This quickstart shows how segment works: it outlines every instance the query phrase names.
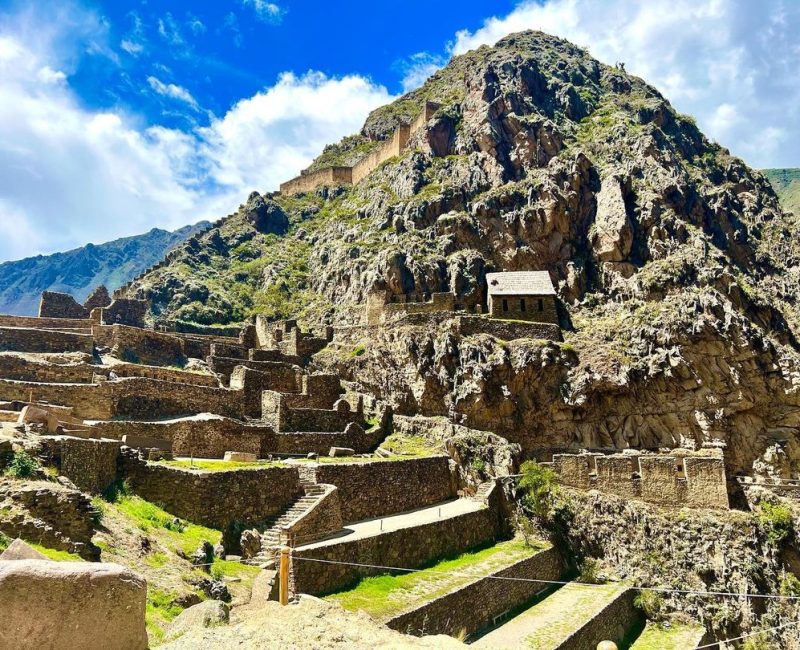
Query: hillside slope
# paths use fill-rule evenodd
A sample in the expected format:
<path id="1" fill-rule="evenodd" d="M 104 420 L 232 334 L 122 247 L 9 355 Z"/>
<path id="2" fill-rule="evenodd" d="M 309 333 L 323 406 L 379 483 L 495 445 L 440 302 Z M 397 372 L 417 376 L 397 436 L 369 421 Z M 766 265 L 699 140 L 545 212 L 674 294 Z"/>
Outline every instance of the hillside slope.
<path id="1" fill-rule="evenodd" d="M 800 169 L 796 168 L 789 168 L 787 169 L 766 169 L 762 171 L 769 180 L 780 200 L 782 205 L 785 210 L 796 214 L 800 214 Z"/>
<path id="2" fill-rule="evenodd" d="M 36 315 L 41 292 L 47 290 L 70 293 L 82 302 L 94 287 L 102 284 L 112 291 L 129 281 L 158 261 L 172 248 L 194 234 L 207 228 L 210 224 L 205 221 L 170 232 L 155 228 L 144 234 L 120 239 L 97 245 L 91 244 L 66 252 L 11 261 L 0 264 L 0 313 L 20 315 Z"/>
<path id="3" fill-rule="evenodd" d="M 800 366 L 796 336 L 800 322 L 800 234 L 796 217 L 785 215 L 767 178 L 704 137 L 690 117 L 679 114 L 657 90 L 621 69 L 605 65 L 566 41 L 537 32 L 523 32 L 457 57 L 417 90 L 370 114 L 361 132 L 327 148 L 312 167 L 353 162 L 370 151 L 370 140 L 388 137 L 397 124 L 415 118 L 424 99 L 442 105 L 402 155 L 387 161 L 356 186 L 325 188 L 296 197 L 253 193 L 235 214 L 173 254 L 169 264 L 138 280 L 129 293 L 151 299 L 155 316 L 211 323 L 242 320 L 255 313 L 337 325 L 362 323 L 367 293 L 377 288 L 394 295 L 452 291 L 466 304 L 484 303 L 487 271 L 548 269 L 559 293 L 565 345 L 526 340 L 505 344 L 486 336 L 459 337 L 445 327 L 416 325 L 365 332 L 363 355 L 320 355 L 320 366 L 332 366 L 405 413 L 439 415 L 520 441 L 528 451 L 559 446 L 632 447 L 726 444 L 730 472 L 747 471 L 774 445 L 787 443 L 787 473 L 800 471 Z"/>

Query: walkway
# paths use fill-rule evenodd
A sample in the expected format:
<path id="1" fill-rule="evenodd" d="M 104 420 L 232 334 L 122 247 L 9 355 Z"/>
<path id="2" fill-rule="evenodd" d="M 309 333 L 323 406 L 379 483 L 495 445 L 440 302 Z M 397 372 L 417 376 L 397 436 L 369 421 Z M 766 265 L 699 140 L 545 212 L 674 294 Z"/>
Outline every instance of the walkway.
<path id="1" fill-rule="evenodd" d="M 616 583 L 601 585 L 591 585 L 576 583 L 569 583 L 509 621 L 480 638 L 473 646 L 479 648 L 490 648 L 495 650 L 525 647 L 531 650 L 554 650 L 571 634 L 585 625 L 605 607 L 625 591 L 629 587 Z"/>
<path id="2" fill-rule="evenodd" d="M 457 517 L 469 513 L 474 512 L 486 507 L 483 503 L 469 498 L 458 498 L 435 505 L 380 518 L 370 519 L 347 525 L 342 532 L 331 538 L 318 542 L 297 547 L 304 550 L 366 538 L 401 529 L 412 528 L 439 520 Z"/>

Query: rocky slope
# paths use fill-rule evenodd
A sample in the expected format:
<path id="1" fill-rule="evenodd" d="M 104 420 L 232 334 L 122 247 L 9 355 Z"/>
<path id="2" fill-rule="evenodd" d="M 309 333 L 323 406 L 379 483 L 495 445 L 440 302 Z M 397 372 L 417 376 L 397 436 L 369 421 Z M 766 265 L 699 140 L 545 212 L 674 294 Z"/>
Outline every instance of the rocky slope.
<path id="1" fill-rule="evenodd" d="M 468 304 L 485 301 L 485 272 L 495 270 L 549 269 L 560 296 L 565 345 L 521 340 L 509 346 L 489 337 L 461 337 L 436 324 L 365 333 L 365 354 L 332 353 L 320 356 L 319 365 L 336 367 L 404 412 L 443 415 L 468 426 L 492 430 L 522 444 L 527 452 L 548 446 L 643 447 L 727 443 L 730 471 L 745 471 L 776 442 L 789 439 L 789 473 L 798 476 L 800 405 L 797 340 L 800 244 L 794 218 L 783 213 L 767 178 L 704 137 L 690 117 L 678 114 L 658 91 L 620 69 L 602 64 L 568 42 L 536 32 L 524 32 L 456 58 L 419 89 L 369 115 L 362 132 L 326 149 L 314 166 L 356 160 L 401 122 L 415 117 L 424 98 L 442 106 L 401 157 L 391 159 L 355 187 L 332 188 L 296 197 L 252 194 L 236 214 L 181 249 L 170 264 L 136 282 L 130 293 L 152 299 L 154 314 L 202 322 L 239 321 L 255 313 L 337 325 L 361 322 L 366 294 L 376 286 L 394 294 L 454 291 Z"/>
<path id="2" fill-rule="evenodd" d="M 0 313 L 20 315 L 37 315 L 41 292 L 47 290 L 70 293 L 82 303 L 96 286 L 103 284 L 111 291 L 123 285 L 163 258 L 168 251 L 194 234 L 207 228 L 210 224 L 205 221 L 170 232 L 155 228 L 145 234 L 116 240 L 98 245 L 90 244 L 70 251 L 44 256 L 38 256 L 0 264 Z"/>

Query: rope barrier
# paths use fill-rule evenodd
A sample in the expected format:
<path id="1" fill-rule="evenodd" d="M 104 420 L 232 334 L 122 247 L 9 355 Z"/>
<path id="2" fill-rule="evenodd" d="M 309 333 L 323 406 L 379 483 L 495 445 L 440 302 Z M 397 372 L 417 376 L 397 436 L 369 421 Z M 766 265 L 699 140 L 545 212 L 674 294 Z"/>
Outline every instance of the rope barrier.
<path id="1" fill-rule="evenodd" d="M 793 601 L 800 600 L 800 596 L 786 596 L 778 594 L 759 594 L 713 591 L 707 591 L 672 589 L 660 587 L 648 587 L 630 586 L 639 591 L 648 591 L 686 595 L 734 597 L 741 598 L 757 598 Z M 452 575 L 459 577 L 479 577 L 472 574 L 468 574 L 427 569 L 417 569 L 379 565 L 375 565 L 297 556 L 293 555 L 292 560 L 306 561 L 337 565 L 342 565 L 402 572 L 417 572 L 424 571 L 430 574 Z M 573 581 L 544 580 L 540 579 L 487 575 L 482 578 L 519 582 L 528 582 L 552 585 L 601 587 L 605 585 L 586 583 L 578 583 Z"/>

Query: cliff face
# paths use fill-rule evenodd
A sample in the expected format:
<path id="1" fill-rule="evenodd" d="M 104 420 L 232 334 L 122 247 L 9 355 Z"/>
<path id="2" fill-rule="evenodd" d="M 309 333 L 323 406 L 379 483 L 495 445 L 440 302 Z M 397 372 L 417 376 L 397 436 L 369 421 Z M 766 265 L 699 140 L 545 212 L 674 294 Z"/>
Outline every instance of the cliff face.
<path id="1" fill-rule="evenodd" d="M 239 320 L 255 312 L 337 325 L 361 322 L 367 292 L 377 286 L 395 294 L 455 291 L 467 304 L 485 301 L 485 273 L 494 270 L 547 269 L 558 288 L 566 343 L 562 346 L 523 340 L 507 346 L 487 337 L 460 337 L 433 326 L 371 333 L 363 356 L 321 356 L 319 364 L 337 366 L 396 405 L 400 411 L 441 415 L 521 441 L 529 451 L 543 445 L 650 446 L 727 441 L 732 468 L 748 468 L 775 440 L 790 439 L 792 462 L 800 460 L 794 437 L 798 431 L 797 301 L 800 284 L 798 233 L 764 177 L 703 136 L 689 117 L 678 114 L 658 91 L 620 69 L 603 65 L 567 41 L 528 31 L 458 57 L 417 90 L 370 115 L 361 133 L 327 149 L 314 165 L 359 159 L 371 139 L 387 137 L 398 123 L 413 120 L 425 99 L 442 105 L 402 156 L 388 161 L 355 187 L 326 188 L 299 197 L 252 195 L 238 212 L 182 251 L 174 263 L 142 279 L 131 292 L 152 298 L 156 314 L 204 322 Z"/>

